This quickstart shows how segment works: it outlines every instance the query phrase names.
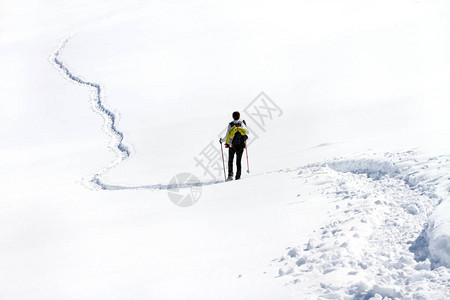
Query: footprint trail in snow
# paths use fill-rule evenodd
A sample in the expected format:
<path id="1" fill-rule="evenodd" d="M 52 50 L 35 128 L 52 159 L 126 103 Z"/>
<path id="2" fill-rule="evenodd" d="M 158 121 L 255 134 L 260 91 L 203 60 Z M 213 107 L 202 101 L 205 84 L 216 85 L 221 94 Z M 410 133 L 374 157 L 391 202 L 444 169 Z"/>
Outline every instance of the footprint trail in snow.
<path id="1" fill-rule="evenodd" d="M 287 248 L 286 254 L 274 260 L 274 264 L 279 266 L 278 274 L 289 285 L 296 285 L 310 291 L 310 295 L 320 295 L 319 299 L 381 299 L 385 297 L 393 299 L 445 299 L 450 293 L 450 271 L 431 259 L 423 234 L 427 231 L 426 224 L 429 216 L 443 199 L 440 195 L 448 198 L 447 183 L 443 179 L 450 170 L 450 157 L 444 157 L 425 159 L 418 163 L 412 152 L 399 154 L 386 153 L 382 158 L 353 160 L 343 159 L 327 164 L 317 164 L 300 168 L 298 178 L 308 184 L 316 185 L 320 191 L 335 203 L 335 210 L 329 212 L 329 223 L 316 231 L 306 245 Z M 435 170 L 433 176 L 426 178 L 423 171 L 430 173 L 429 169 Z"/>
<path id="2" fill-rule="evenodd" d="M 95 174 L 90 181 L 92 183 L 103 189 L 107 189 L 108 186 L 102 183 L 101 178 L 100 180 L 101 175 L 125 160 L 130 157 L 131 153 L 128 147 L 124 143 L 124 133 L 117 128 L 117 116 L 113 111 L 107 108 L 102 98 L 102 89 L 100 84 L 84 80 L 72 73 L 69 69 L 59 58 L 61 52 L 69 41 L 70 37 L 65 39 L 53 54 L 51 58 L 52 62 L 56 65 L 65 77 L 79 84 L 89 87 L 92 91 L 91 101 L 93 110 L 100 115 L 101 115 L 104 120 L 104 130 L 112 139 L 110 147 L 117 155 L 116 159 L 103 169 Z"/>
<path id="3" fill-rule="evenodd" d="M 191 188 L 200 185 L 210 185 L 223 182 L 221 181 L 211 181 L 187 183 L 174 186 L 167 184 L 154 184 L 134 186 L 129 186 L 110 184 L 104 182 L 101 177 L 108 171 L 127 159 L 131 156 L 131 150 L 124 142 L 124 133 L 117 128 L 117 114 L 107 107 L 102 97 L 102 88 L 100 84 L 85 80 L 71 72 L 69 68 L 63 63 L 59 57 L 62 51 L 70 40 L 70 36 L 63 41 L 50 58 L 52 62 L 66 78 L 78 84 L 86 86 L 92 90 L 91 101 L 92 109 L 104 119 L 104 130 L 111 138 L 110 148 L 115 152 L 117 156 L 115 160 L 92 176 L 93 177 L 87 181 L 92 185 L 99 189 L 106 190 L 130 190 L 137 189 L 156 190 L 176 188 Z"/>

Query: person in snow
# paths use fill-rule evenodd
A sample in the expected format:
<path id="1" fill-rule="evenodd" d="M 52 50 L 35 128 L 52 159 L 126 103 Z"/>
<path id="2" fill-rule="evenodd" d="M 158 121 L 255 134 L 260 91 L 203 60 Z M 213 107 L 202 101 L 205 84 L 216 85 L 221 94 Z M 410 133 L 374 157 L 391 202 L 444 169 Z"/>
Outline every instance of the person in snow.
<path id="1" fill-rule="evenodd" d="M 228 171 L 228 176 L 227 181 L 233 180 L 233 164 L 234 156 L 236 153 L 236 167 L 237 167 L 235 180 L 239 180 L 241 176 L 241 161 L 244 150 L 246 146 L 246 141 L 248 138 L 248 132 L 245 120 L 240 121 L 240 112 L 236 111 L 232 113 L 233 121 L 229 123 L 226 135 L 225 137 L 219 140 L 220 143 L 224 142 L 226 148 L 229 148 Z"/>

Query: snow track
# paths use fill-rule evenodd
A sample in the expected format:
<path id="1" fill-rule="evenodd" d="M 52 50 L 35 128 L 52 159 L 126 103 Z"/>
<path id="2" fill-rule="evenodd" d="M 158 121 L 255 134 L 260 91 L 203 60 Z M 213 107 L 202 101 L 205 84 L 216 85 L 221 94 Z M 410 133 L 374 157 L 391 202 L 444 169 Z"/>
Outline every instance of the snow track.
<path id="1" fill-rule="evenodd" d="M 305 246 L 288 248 L 287 254 L 275 260 L 280 264 L 279 275 L 289 280 L 285 284 L 301 286 L 312 295 L 319 295 L 321 299 L 381 299 L 384 297 L 404 299 L 446 299 L 450 293 L 449 281 L 450 277 L 449 269 L 440 266 L 439 259 L 448 249 L 446 244 L 441 242 L 435 251 L 440 251 L 435 259 L 429 249 L 430 233 L 427 223 L 436 206 L 443 201 L 439 191 L 442 186 L 441 175 L 450 171 L 449 159 L 445 157 L 428 159 L 427 164 L 419 163 L 412 152 L 398 154 L 386 154 L 382 157 L 355 159 L 342 159 L 326 164 L 310 165 L 300 169 L 299 176 L 309 184 L 317 185 L 319 190 L 331 200 L 336 203 L 335 210 L 328 212 L 330 222 L 315 232 L 309 241 Z M 429 169 L 436 170 L 432 177 L 427 177 Z"/>
<path id="2" fill-rule="evenodd" d="M 97 185 L 100 189 L 107 190 L 160 190 L 164 190 L 176 188 L 182 189 L 186 188 L 190 188 L 194 186 L 203 186 L 216 184 L 223 183 L 223 181 L 215 181 L 201 182 L 181 184 L 177 184 L 176 186 L 168 184 L 154 184 L 150 185 L 130 186 L 124 186 L 108 184 L 101 181 L 101 180 L 97 175 L 90 181 Z"/>
<path id="3" fill-rule="evenodd" d="M 100 84 L 84 80 L 72 73 L 69 69 L 59 58 L 61 52 L 70 40 L 70 36 L 64 40 L 51 57 L 51 61 L 57 66 L 63 75 L 70 80 L 82 85 L 87 86 L 92 89 L 92 107 L 95 112 L 102 116 L 104 120 L 104 130 L 112 139 L 110 148 L 117 154 L 117 158 L 102 170 L 93 176 L 90 182 L 103 189 L 108 189 L 108 185 L 103 185 L 100 179 L 100 176 L 110 169 L 114 167 L 131 156 L 131 151 L 124 143 L 124 133 L 117 128 L 117 115 L 111 110 L 107 108 L 102 98 L 102 89 Z"/>
<path id="4" fill-rule="evenodd" d="M 117 155 L 116 159 L 97 173 L 93 175 L 91 179 L 87 180 L 89 182 L 89 186 L 94 185 L 95 188 L 105 190 L 137 190 L 141 189 L 152 190 L 170 189 L 174 187 L 167 184 L 154 184 L 135 186 L 129 186 L 109 184 L 102 181 L 101 177 L 108 171 L 127 159 L 131 156 L 131 151 L 129 147 L 124 144 L 124 133 L 117 128 L 117 114 L 107 107 L 102 97 L 102 89 L 100 84 L 82 79 L 71 72 L 69 68 L 61 61 L 59 57 L 62 51 L 69 41 L 70 37 L 65 39 L 51 56 L 51 61 L 61 72 L 66 78 L 78 84 L 89 87 L 92 91 L 92 109 L 104 119 L 104 130 L 111 138 L 111 142 L 110 147 Z M 177 188 L 189 188 L 195 185 L 208 185 L 220 183 L 215 181 L 210 181 L 193 184 L 178 185 Z"/>

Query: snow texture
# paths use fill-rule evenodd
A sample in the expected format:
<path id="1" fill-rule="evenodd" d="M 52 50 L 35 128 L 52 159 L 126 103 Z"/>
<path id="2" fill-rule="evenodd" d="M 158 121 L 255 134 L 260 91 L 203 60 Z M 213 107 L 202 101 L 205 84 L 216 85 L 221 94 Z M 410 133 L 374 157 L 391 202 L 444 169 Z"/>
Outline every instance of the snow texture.
<path id="1" fill-rule="evenodd" d="M 441 196 L 435 194 L 447 184 L 445 176 L 450 170 L 450 161 L 449 156 L 436 157 L 432 159 L 418 160 L 414 151 L 396 154 L 386 153 L 380 157 L 353 159 L 342 159 L 322 164 L 312 164 L 299 169 L 299 178 L 320 186 L 320 190 L 328 197 L 335 198 L 336 208 L 330 214 L 330 223 L 320 228 L 304 247 L 292 247 L 280 260 L 281 265 L 279 275 L 292 277 L 290 284 L 307 284 L 311 280 L 319 282 L 310 294 L 319 294 L 324 299 L 345 299 L 349 298 L 364 299 L 381 299 L 385 297 L 393 299 L 444 299 L 450 294 L 448 265 L 449 245 L 449 210 L 447 204 L 450 197 L 446 191 Z"/>
<path id="2" fill-rule="evenodd" d="M 432 263 L 432 268 L 443 266 L 450 268 L 450 200 L 446 199 L 448 200 L 443 201 L 433 213 L 430 217 L 428 221 L 428 225 L 426 229 L 426 239 L 428 242 L 429 256 Z"/>

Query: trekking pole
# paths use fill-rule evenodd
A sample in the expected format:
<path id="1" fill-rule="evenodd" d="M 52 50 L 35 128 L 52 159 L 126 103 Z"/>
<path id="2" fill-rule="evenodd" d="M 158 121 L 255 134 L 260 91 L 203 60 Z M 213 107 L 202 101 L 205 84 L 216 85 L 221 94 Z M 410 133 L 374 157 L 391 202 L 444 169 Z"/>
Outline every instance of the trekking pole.
<path id="1" fill-rule="evenodd" d="M 245 148 L 246 152 L 247 164 L 247 173 L 251 172 L 249 170 L 249 166 L 248 155 L 247 144 L 245 140 Z"/>
<path id="2" fill-rule="evenodd" d="M 222 156 L 223 164 L 224 176 L 225 182 L 226 180 L 226 173 L 225 168 L 224 157 L 222 143 L 220 140 L 221 148 Z"/>

